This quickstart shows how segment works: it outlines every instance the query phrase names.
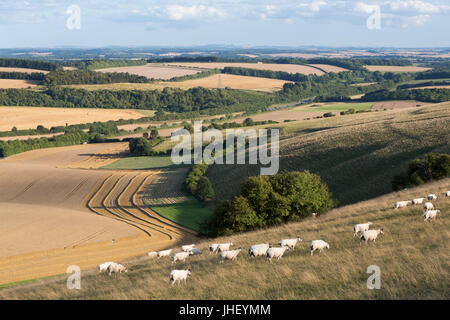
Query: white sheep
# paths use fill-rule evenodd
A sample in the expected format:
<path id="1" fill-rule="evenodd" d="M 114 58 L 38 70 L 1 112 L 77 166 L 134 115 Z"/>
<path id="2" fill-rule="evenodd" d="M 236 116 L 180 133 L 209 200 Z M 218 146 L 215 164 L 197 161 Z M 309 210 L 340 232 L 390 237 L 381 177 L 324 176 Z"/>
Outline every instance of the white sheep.
<path id="1" fill-rule="evenodd" d="M 317 250 L 321 253 L 324 248 L 330 249 L 328 248 L 330 248 L 328 243 L 322 240 L 312 240 L 310 243 L 311 256 L 313 256 L 313 252 Z"/>
<path id="2" fill-rule="evenodd" d="M 222 251 L 219 256 L 221 264 L 222 262 L 223 264 L 224 260 L 235 260 L 242 249 L 240 248 L 233 250 Z"/>
<path id="3" fill-rule="evenodd" d="M 98 268 L 99 272 L 102 272 L 107 271 L 107 270 L 109 266 L 109 265 L 114 264 L 116 263 L 114 262 L 107 262 L 103 263 L 99 265 L 98 264 Z"/>
<path id="4" fill-rule="evenodd" d="M 450 197 L 450 191 L 447 191 L 443 194 L 445 194 L 445 197 Z"/>
<path id="5" fill-rule="evenodd" d="M 170 255 L 172 251 L 172 249 L 168 249 L 166 250 L 158 251 L 157 254 L 158 258 L 170 256 Z"/>
<path id="6" fill-rule="evenodd" d="M 264 244 L 260 244 L 252 245 L 248 250 L 248 256 L 251 257 L 265 256 L 267 250 L 270 246 L 269 242 Z"/>
<path id="7" fill-rule="evenodd" d="M 108 270 L 110 277 L 112 273 L 119 273 L 121 274 L 123 272 L 127 273 L 128 271 L 128 269 L 124 266 L 120 264 L 114 263 L 109 265 L 107 270 L 107 272 Z"/>
<path id="8" fill-rule="evenodd" d="M 364 231 L 361 233 L 360 242 L 360 247 L 363 240 L 364 241 L 365 241 L 367 245 L 368 241 L 372 241 L 375 242 L 379 234 L 384 234 L 383 228 L 380 229 L 376 230 L 370 230 Z"/>
<path id="9" fill-rule="evenodd" d="M 197 248 L 193 248 L 189 250 L 189 253 L 192 255 L 200 255 L 202 252 Z"/>
<path id="10" fill-rule="evenodd" d="M 411 204 L 411 201 L 399 201 L 395 203 L 394 206 L 395 209 L 406 207 L 410 204 Z"/>
<path id="11" fill-rule="evenodd" d="M 434 205 L 430 202 L 425 202 L 423 206 L 426 210 L 432 210 L 434 209 Z"/>
<path id="12" fill-rule="evenodd" d="M 233 243 L 231 242 L 227 243 L 220 244 L 218 245 L 217 250 L 218 252 L 229 251 L 231 246 L 233 246 Z"/>
<path id="13" fill-rule="evenodd" d="M 178 261 L 183 262 L 191 255 L 192 255 L 191 252 L 180 252 L 172 255 L 172 264 L 173 264 Z"/>
<path id="14" fill-rule="evenodd" d="M 294 249 L 297 243 L 298 242 L 302 242 L 302 240 L 298 235 L 297 238 L 293 239 L 284 239 L 279 242 L 279 245 L 282 247 L 287 247 L 289 249 Z"/>
<path id="15" fill-rule="evenodd" d="M 281 259 L 286 250 L 288 250 L 288 247 L 286 246 L 282 246 L 284 247 L 271 247 L 267 249 L 266 254 L 266 259 L 270 261 L 271 263 L 272 258 L 277 258 L 277 260 Z"/>
<path id="16" fill-rule="evenodd" d="M 353 237 L 357 236 L 359 232 L 361 232 L 369 230 L 370 226 L 370 225 L 374 224 L 372 222 L 368 222 L 363 224 L 358 224 L 354 225 L 353 229 L 354 233 Z"/>
<path id="17" fill-rule="evenodd" d="M 431 201 L 432 200 L 436 200 L 437 198 L 438 197 L 434 194 L 429 194 L 427 197 L 427 199 Z"/>
<path id="18" fill-rule="evenodd" d="M 416 198 L 412 200 L 412 204 L 415 205 L 422 204 L 424 200 L 423 196 L 422 198 Z"/>
<path id="19" fill-rule="evenodd" d="M 431 220 L 429 221 L 436 219 L 437 217 L 438 212 L 440 215 L 440 210 L 428 210 L 424 212 L 424 221 Z"/>
<path id="20" fill-rule="evenodd" d="M 209 246 L 209 250 L 210 254 L 213 253 L 217 253 L 217 251 L 219 244 L 210 244 Z"/>
<path id="21" fill-rule="evenodd" d="M 169 281 L 173 286 L 176 281 L 180 282 L 183 280 L 186 282 L 187 277 L 192 275 L 191 274 L 190 269 L 186 269 L 188 270 L 173 270 L 170 272 Z"/>
<path id="22" fill-rule="evenodd" d="M 192 245 L 184 245 L 181 247 L 182 251 L 186 252 L 190 250 L 195 247 L 195 244 L 190 244 Z"/>
<path id="23" fill-rule="evenodd" d="M 158 252 L 148 252 L 147 255 L 149 258 L 156 258 L 158 256 Z"/>

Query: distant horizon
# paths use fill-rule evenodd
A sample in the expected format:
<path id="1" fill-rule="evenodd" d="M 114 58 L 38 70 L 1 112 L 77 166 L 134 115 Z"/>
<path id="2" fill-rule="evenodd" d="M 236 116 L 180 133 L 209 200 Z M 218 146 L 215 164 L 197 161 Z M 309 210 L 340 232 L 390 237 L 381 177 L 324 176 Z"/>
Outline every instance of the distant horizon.
<path id="1" fill-rule="evenodd" d="M 0 31 L 3 49 L 75 47 L 102 48 L 114 46 L 123 47 L 199 47 L 210 43 L 257 47 L 270 46 L 295 48 L 309 46 L 392 48 L 450 48 L 450 26 L 450 3 L 446 0 L 237 0 L 118 0 L 114 1 L 62 0 L 31 0 L 23 1 L 3 0 L 0 4 Z"/>

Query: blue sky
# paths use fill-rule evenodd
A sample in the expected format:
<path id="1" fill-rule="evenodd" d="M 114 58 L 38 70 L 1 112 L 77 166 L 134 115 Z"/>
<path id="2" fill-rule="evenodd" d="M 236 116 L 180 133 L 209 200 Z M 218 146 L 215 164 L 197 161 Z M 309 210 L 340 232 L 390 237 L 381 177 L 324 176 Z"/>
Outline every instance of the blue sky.
<path id="1" fill-rule="evenodd" d="M 0 25 L 1 47 L 39 47 L 80 46 L 99 47 L 112 45 L 131 46 L 190 46 L 210 44 L 229 44 L 245 46 L 310 46 L 337 46 L 450 47 L 450 0 L 269 0 L 88 0 L 0 0 Z M 80 8 L 80 29 L 68 29 L 66 24 L 70 15 L 67 11 L 72 4 Z M 376 12 L 377 5 L 380 10 L 380 29 L 369 29 L 366 20 Z"/>

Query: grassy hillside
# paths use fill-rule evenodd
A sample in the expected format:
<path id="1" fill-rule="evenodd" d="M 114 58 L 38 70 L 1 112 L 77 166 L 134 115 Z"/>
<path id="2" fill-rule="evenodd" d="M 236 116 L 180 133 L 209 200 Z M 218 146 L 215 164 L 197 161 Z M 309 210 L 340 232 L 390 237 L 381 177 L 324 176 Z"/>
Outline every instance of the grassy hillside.
<path id="1" fill-rule="evenodd" d="M 320 218 L 310 218 L 298 223 L 293 223 L 274 228 L 202 242 L 196 245 L 204 251 L 202 255 L 190 258 L 186 263 L 179 263 L 173 266 L 168 258 L 157 260 L 139 258 L 124 263 L 131 269 L 127 274 L 109 277 L 94 270 L 82 272 L 81 290 L 66 290 L 66 276 L 0 290 L 0 299 L 16 299 L 20 298 L 35 299 L 116 299 L 449 299 L 450 271 L 449 265 L 450 199 L 443 197 L 443 192 L 450 189 L 450 178 L 409 190 L 390 194 L 371 200 L 333 210 Z M 245 252 L 251 244 L 266 242 L 277 243 L 280 239 L 301 235 L 303 240 L 294 251 L 287 252 L 282 260 L 271 263 L 265 262 L 262 258 L 248 259 L 244 251 L 236 261 L 219 264 L 217 256 L 205 252 L 209 243 L 233 241 L 236 248 L 241 246 Z M 395 201 L 426 195 L 431 192 L 436 193 L 439 197 L 435 204 L 443 212 L 435 222 L 423 222 L 422 207 L 410 207 L 398 210 L 391 209 Z M 353 238 L 352 225 L 368 221 L 374 222 L 373 229 L 384 227 L 385 233 L 374 243 L 360 248 L 358 238 Z M 168 276 L 171 269 L 191 268 L 192 276 L 185 285 L 170 287 Z M 366 285 L 369 275 L 366 271 L 369 265 L 378 265 L 381 270 L 381 290 L 368 290 Z M 330 243 L 330 249 L 310 257 L 308 243 L 312 239 L 322 239 Z"/>
<path id="2" fill-rule="evenodd" d="M 320 175 L 323 181 L 327 183 L 340 205 L 353 203 L 391 192 L 391 181 L 394 176 L 406 170 L 410 160 L 424 155 L 429 152 L 450 152 L 450 102 L 440 104 L 411 109 L 381 111 L 305 121 L 276 125 L 284 127 L 284 134 L 280 141 L 280 171 L 307 170 Z M 259 174 L 260 170 L 257 165 L 212 165 L 207 173 L 213 185 L 217 200 L 225 200 L 238 193 L 240 184 L 246 177 Z"/>

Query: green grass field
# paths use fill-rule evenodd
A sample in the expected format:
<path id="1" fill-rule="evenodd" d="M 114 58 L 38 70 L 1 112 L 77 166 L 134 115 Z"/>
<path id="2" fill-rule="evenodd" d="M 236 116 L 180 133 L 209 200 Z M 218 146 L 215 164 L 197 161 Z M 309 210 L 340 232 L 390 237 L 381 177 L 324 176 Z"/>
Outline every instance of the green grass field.
<path id="1" fill-rule="evenodd" d="M 346 111 L 349 109 L 354 109 L 357 111 L 366 110 L 370 110 L 371 108 L 375 103 L 371 102 L 367 103 L 344 103 L 319 105 L 315 104 L 307 106 L 303 106 L 297 107 L 291 110 L 292 111 L 306 112 L 317 111 L 334 111 L 338 112 L 342 111 Z"/>
<path id="2" fill-rule="evenodd" d="M 213 211 L 210 207 L 205 207 L 202 203 L 195 199 L 184 202 L 174 204 L 158 206 L 151 206 L 151 209 L 158 213 L 160 215 L 180 225 L 191 229 L 198 232 L 199 230 L 200 224 L 212 216 Z"/>
<path id="3" fill-rule="evenodd" d="M 170 156 L 153 156 L 149 157 L 128 157 L 117 161 L 113 163 L 106 166 L 102 167 L 102 169 L 118 170 L 142 170 L 164 168 L 174 168 L 179 166 L 172 163 Z"/>
<path id="4" fill-rule="evenodd" d="M 151 117 L 155 115 L 156 111 L 154 110 L 147 110 L 137 109 L 136 111 L 143 114 L 144 116 Z"/>

